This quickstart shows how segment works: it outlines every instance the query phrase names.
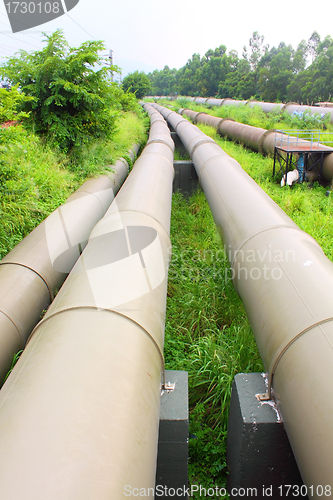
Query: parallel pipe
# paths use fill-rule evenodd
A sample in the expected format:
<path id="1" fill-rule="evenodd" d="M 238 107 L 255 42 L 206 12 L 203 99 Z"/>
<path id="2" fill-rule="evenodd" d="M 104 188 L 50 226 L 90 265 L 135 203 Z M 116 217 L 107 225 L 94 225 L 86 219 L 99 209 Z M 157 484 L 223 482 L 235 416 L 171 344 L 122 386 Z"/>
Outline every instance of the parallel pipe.
<path id="1" fill-rule="evenodd" d="M 96 225 L 82 254 L 45 316 L 35 329 L 21 357 L 0 393 L 0 498 L 8 500 L 89 500 L 119 500 L 126 497 L 135 498 L 142 487 L 151 493 L 155 482 L 161 379 L 163 367 L 163 346 L 167 275 L 170 247 L 169 232 L 173 175 L 173 152 L 169 146 L 156 140 L 147 145 L 116 198 L 101 221 Z M 150 138 L 154 135 L 153 124 Z"/>
<path id="2" fill-rule="evenodd" d="M 333 294 L 333 265 L 313 238 L 301 230 L 243 170 L 238 162 L 229 157 L 218 145 L 176 112 L 167 117 L 190 154 L 229 258 L 235 287 L 244 304 L 250 322 L 272 387 L 304 482 L 313 492 L 312 498 L 322 498 L 322 487 L 332 487 L 333 469 L 333 400 L 330 388 L 333 377 L 333 311 L 330 298 Z"/>
<path id="3" fill-rule="evenodd" d="M 187 99 L 193 100 L 197 103 L 214 106 L 218 106 L 233 105 L 233 106 L 246 105 L 251 107 L 258 106 L 266 113 L 268 113 L 275 109 L 279 109 L 281 112 L 285 111 L 290 114 L 297 112 L 308 112 L 312 115 L 330 115 L 330 121 L 333 122 L 333 111 L 332 107 L 324 106 L 313 106 L 300 104 L 295 102 L 279 103 L 270 103 L 251 100 L 237 100 L 229 98 L 220 99 L 212 98 L 204 98 L 200 97 L 192 98 L 187 97 Z"/>
<path id="4" fill-rule="evenodd" d="M 240 143 L 259 153 L 273 156 L 277 138 L 277 141 L 284 141 L 286 144 L 290 139 L 287 135 L 279 133 L 274 129 L 269 130 L 240 123 L 228 118 L 222 120 L 202 112 L 197 112 L 190 110 L 182 109 L 182 115 L 188 116 L 195 123 L 209 124 L 217 128 L 222 137 L 226 137 L 230 140 Z M 323 169 L 322 174 L 324 179 L 329 182 L 333 180 L 333 151 L 332 147 L 319 144 L 320 148 L 329 152 L 323 156 Z M 298 144 L 310 147 L 309 141 L 298 139 Z M 319 155 L 314 153 L 316 161 Z M 296 137 L 292 137 L 291 139 L 296 141 Z"/>
<path id="5" fill-rule="evenodd" d="M 32 330 L 40 319 L 42 312 L 46 310 L 53 298 L 54 293 L 59 289 L 85 246 L 92 229 L 105 213 L 128 173 L 128 163 L 124 160 L 118 160 L 115 165 L 115 172 L 87 181 L 74 193 L 70 196 L 65 204 L 61 206 L 39 225 L 10 252 L 0 261 L 0 385 L 11 365 L 14 354 L 23 349 L 26 341 Z M 134 157 L 135 153 L 130 151 L 130 156 Z"/>

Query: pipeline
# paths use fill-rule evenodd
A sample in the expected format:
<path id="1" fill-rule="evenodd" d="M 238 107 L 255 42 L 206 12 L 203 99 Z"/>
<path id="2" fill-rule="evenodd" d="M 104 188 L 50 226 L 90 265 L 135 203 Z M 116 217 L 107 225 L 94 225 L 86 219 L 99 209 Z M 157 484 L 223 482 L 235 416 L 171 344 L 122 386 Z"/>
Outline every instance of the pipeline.
<path id="1" fill-rule="evenodd" d="M 155 480 L 163 354 L 164 323 L 166 302 L 167 269 L 170 256 L 170 241 L 169 234 L 173 176 L 173 147 L 166 123 L 159 119 L 155 111 L 148 142 L 119 193 L 104 216 L 93 229 L 86 247 L 43 319 L 35 328 L 21 357 L 0 392 L 0 498 L 8 500 L 89 500 L 120 500 L 126 496 L 133 498 L 130 490 L 154 488 Z M 162 141 L 155 131 L 162 130 Z"/>
<path id="2" fill-rule="evenodd" d="M 205 98 L 201 97 L 192 97 L 186 96 L 185 98 L 198 104 L 209 106 L 229 106 L 231 105 L 236 106 L 245 105 L 250 107 L 259 106 L 266 114 L 274 110 L 284 111 L 290 114 L 307 112 L 313 115 L 321 115 L 321 117 L 329 114 L 330 120 L 333 124 L 333 107 L 325 106 L 313 106 L 300 104 L 296 102 L 278 103 L 263 102 L 251 99 L 249 100 L 237 100 L 229 98 L 217 98 L 209 97 Z M 165 99 L 172 99 L 171 97 L 161 96 L 148 96 L 147 98 L 156 100 Z M 179 100 L 181 97 L 178 97 Z"/>
<path id="3" fill-rule="evenodd" d="M 115 165 L 115 172 L 88 180 L 67 199 L 66 203 L 59 207 L 2 259 L 0 263 L 0 380 L 1 384 L 11 365 L 13 356 L 23 348 L 30 333 L 39 320 L 43 311 L 47 309 L 52 300 L 55 293 L 61 286 L 86 244 L 90 233 L 93 228 L 105 213 L 128 173 L 128 163 L 124 160 L 118 160 Z M 134 151 L 129 152 L 131 159 L 138 152 L 138 146 L 134 146 Z"/>
<path id="4" fill-rule="evenodd" d="M 192 110 L 184 109 L 180 109 L 180 114 L 187 116 L 195 123 L 202 123 L 216 128 L 222 137 L 226 137 L 230 140 L 238 142 L 259 153 L 266 155 L 274 155 L 274 151 L 276 140 L 287 143 L 288 139 L 286 135 L 278 132 L 274 129 L 269 130 L 240 123 L 228 118 L 223 119 L 209 115 L 203 112 L 196 112 Z M 323 159 L 323 167 L 322 174 L 324 179 L 328 182 L 333 181 L 333 153 L 326 153 Z M 304 146 L 310 146 L 309 141 L 298 139 L 298 144 L 304 144 Z M 319 144 L 322 150 L 333 151 L 333 148 Z M 318 154 L 316 155 L 314 160 L 318 159 Z"/>
<path id="5" fill-rule="evenodd" d="M 193 162 L 229 258 L 235 288 L 244 304 L 262 358 L 269 377 L 268 398 L 273 390 L 283 417 L 285 427 L 304 482 L 308 487 L 312 486 L 314 491 L 313 498 L 321 498 L 320 485 L 331 485 L 333 474 L 333 399 L 329 388 L 333 377 L 333 310 L 330 298 L 333 294 L 333 265 L 313 238 L 301 230 L 243 170 L 237 161 L 228 156 L 214 141 L 181 116 L 155 104 L 155 108 L 165 116 L 184 144 Z"/>

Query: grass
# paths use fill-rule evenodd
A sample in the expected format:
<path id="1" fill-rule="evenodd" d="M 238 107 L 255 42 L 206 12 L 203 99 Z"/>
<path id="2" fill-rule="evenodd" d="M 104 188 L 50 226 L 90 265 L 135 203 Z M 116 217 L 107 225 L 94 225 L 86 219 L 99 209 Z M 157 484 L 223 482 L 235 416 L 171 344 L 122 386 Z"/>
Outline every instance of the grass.
<path id="1" fill-rule="evenodd" d="M 118 157 L 124 157 L 131 163 L 127 153 L 134 143 L 144 143 L 146 139 L 147 121 L 130 112 L 122 114 L 119 120 L 117 129 L 111 141 L 94 142 L 80 150 L 74 150 L 68 158 L 58 150 L 52 149 L 39 138 L 28 132 L 20 125 L 8 128 L 0 129 L 0 215 L 1 219 L 0 234 L 0 260 L 43 220 L 61 204 L 65 202 L 68 196 L 84 182 L 87 178 L 97 176 L 109 171 Z"/>
<path id="2" fill-rule="evenodd" d="M 189 443 L 189 484 L 200 484 L 204 487 L 225 487 L 227 478 L 226 453 L 226 439 L 231 388 L 234 375 L 241 372 L 260 372 L 264 369 L 242 304 L 233 287 L 229 273 L 229 265 L 223 252 L 213 219 L 203 193 L 199 191 L 189 199 L 174 194 L 171 224 L 171 236 L 173 247 L 173 256 L 170 268 L 168 289 L 165 355 L 167 368 L 185 370 L 189 373 L 190 436 Z M 213 128 L 199 124 L 200 129 L 215 140 L 227 153 L 238 161 L 244 169 L 302 229 L 314 237 L 333 262 L 333 251 L 331 236 L 333 230 L 332 197 L 325 197 L 327 188 L 315 184 L 310 190 L 306 183 L 283 188 L 272 178 L 273 160 L 221 138 Z"/>
<path id="3" fill-rule="evenodd" d="M 222 487 L 226 485 L 226 437 L 232 380 L 237 372 L 262 371 L 263 367 L 244 308 L 233 287 L 230 277 L 229 266 L 209 208 L 203 192 L 199 191 L 189 199 L 179 194 L 173 195 L 173 202 L 171 224 L 171 237 L 173 248 L 173 254 L 169 272 L 168 287 L 166 332 L 165 337 L 165 357 L 167 369 L 175 369 L 189 371 L 190 434 L 189 447 L 190 451 L 189 474 L 190 483 L 209 487 L 216 485 Z"/>

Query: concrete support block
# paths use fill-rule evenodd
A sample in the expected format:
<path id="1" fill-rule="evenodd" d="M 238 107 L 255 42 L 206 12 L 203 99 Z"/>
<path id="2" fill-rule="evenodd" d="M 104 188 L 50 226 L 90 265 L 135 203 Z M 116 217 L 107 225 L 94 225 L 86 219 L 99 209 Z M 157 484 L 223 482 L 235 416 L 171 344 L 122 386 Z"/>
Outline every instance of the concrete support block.
<path id="1" fill-rule="evenodd" d="M 303 484 L 283 423 L 275 402 L 271 401 L 262 402 L 257 399 L 256 394 L 266 392 L 265 380 L 263 374 L 254 373 L 250 374 L 238 374 L 234 377 L 232 392 L 227 439 L 227 461 L 230 471 L 228 479 L 228 489 L 231 499 L 250 498 L 270 498 L 276 500 L 287 497 L 287 489 L 284 485 L 291 485 L 295 488 Z M 293 491 L 290 491 L 290 499 Z"/>
<path id="2" fill-rule="evenodd" d="M 198 177 L 193 164 L 192 161 L 180 160 L 173 163 L 175 171 L 175 175 L 173 183 L 173 192 L 179 191 L 186 196 L 190 196 L 197 190 L 199 186 Z"/>
<path id="3" fill-rule="evenodd" d="M 166 371 L 166 382 L 175 383 L 175 387 L 174 391 L 164 392 L 161 398 L 160 420 L 158 449 L 156 479 L 156 493 L 155 498 L 164 499 L 172 497 L 176 499 L 184 499 L 188 497 L 183 493 L 188 486 L 188 429 L 189 425 L 188 404 L 188 376 L 187 372 L 179 371 Z M 166 493 L 161 496 L 161 492 Z"/>

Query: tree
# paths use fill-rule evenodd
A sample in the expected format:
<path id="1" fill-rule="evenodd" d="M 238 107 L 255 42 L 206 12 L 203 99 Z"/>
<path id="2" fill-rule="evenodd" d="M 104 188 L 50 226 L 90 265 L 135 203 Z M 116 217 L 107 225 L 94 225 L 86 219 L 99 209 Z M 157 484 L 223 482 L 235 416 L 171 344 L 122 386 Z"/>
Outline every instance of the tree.
<path id="1" fill-rule="evenodd" d="M 260 35 L 257 31 L 254 31 L 249 41 L 249 47 L 243 46 L 243 58 L 247 60 L 251 66 L 251 70 L 256 70 L 260 60 L 268 51 L 269 45 L 264 45 L 264 36 Z"/>
<path id="2" fill-rule="evenodd" d="M 11 83 L 18 84 L 25 95 L 33 97 L 33 100 L 23 103 L 22 110 L 29 113 L 28 121 L 32 126 L 35 132 L 53 139 L 61 148 L 68 149 L 83 142 L 87 142 L 91 137 L 98 138 L 110 137 L 114 128 L 116 100 L 113 95 L 112 86 L 110 78 L 110 68 L 97 53 L 105 47 L 101 41 L 88 41 L 76 48 L 70 48 L 61 30 L 57 30 L 51 36 L 46 36 L 46 45 L 42 50 L 31 53 L 20 51 L 20 56 L 10 58 L 1 71 Z"/>
<path id="3" fill-rule="evenodd" d="M 152 91 L 153 95 L 174 95 L 178 92 L 177 85 L 177 71 L 175 68 L 171 69 L 166 65 L 162 70 L 155 70 L 154 72 L 147 75 L 151 83 Z"/>
<path id="4" fill-rule="evenodd" d="M 311 58 L 311 62 L 313 62 L 317 54 L 317 49 L 320 42 L 320 35 L 317 33 L 319 32 L 314 31 L 310 37 L 307 44 L 308 52 Z"/>
<path id="5" fill-rule="evenodd" d="M 122 87 L 125 92 L 130 92 L 134 94 L 139 99 L 143 98 L 146 95 L 151 91 L 151 85 L 148 76 L 143 72 L 136 71 L 129 74 L 123 79 Z"/>

